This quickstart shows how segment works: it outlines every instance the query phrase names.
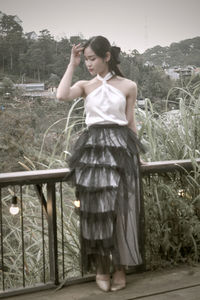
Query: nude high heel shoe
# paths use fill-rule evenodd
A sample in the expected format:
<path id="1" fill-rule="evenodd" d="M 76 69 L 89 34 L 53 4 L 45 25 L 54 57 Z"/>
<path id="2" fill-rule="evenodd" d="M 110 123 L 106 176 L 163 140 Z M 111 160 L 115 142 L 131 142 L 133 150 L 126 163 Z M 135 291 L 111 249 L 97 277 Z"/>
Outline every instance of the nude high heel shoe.
<path id="1" fill-rule="evenodd" d="M 97 274 L 96 277 L 96 283 L 97 285 L 102 291 L 107 292 L 110 290 L 110 275 Z"/>
<path id="2" fill-rule="evenodd" d="M 126 286 L 126 276 L 124 270 L 119 270 L 115 272 L 113 276 L 111 288 L 110 290 L 114 292 L 125 288 Z"/>
<path id="3" fill-rule="evenodd" d="M 119 283 L 113 283 L 110 290 L 114 292 L 125 288 L 126 286 L 126 282 L 120 282 L 122 283 L 117 282 Z"/>

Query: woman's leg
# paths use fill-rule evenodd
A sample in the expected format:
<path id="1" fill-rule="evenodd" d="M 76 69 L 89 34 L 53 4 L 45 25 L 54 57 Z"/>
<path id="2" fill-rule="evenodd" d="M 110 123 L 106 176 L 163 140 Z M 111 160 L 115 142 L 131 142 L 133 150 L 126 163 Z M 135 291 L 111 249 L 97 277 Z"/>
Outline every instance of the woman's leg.
<path id="1" fill-rule="evenodd" d="M 106 292 L 110 290 L 110 259 L 108 256 L 104 256 L 98 255 L 97 259 L 96 276 L 96 282 L 99 288 L 104 291 Z"/>
<path id="2" fill-rule="evenodd" d="M 110 260 L 109 256 L 98 255 L 96 261 L 97 261 L 96 266 L 97 275 L 98 274 L 110 274 Z"/>

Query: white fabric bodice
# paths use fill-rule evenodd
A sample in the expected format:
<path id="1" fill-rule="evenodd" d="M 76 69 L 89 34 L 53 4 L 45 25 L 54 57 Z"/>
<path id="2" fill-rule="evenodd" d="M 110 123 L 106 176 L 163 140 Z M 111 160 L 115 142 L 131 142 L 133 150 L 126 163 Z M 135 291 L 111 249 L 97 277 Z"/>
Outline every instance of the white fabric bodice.
<path id="1" fill-rule="evenodd" d="M 102 85 L 101 85 L 88 94 L 85 100 L 84 106 L 85 106 L 86 119 L 85 121 L 87 126 L 95 124 L 108 124 L 112 123 L 120 125 L 127 125 L 128 123 L 126 116 L 126 99 L 122 92 L 113 86 L 106 82 L 113 76 L 110 72 L 103 78 L 99 75 L 97 75 L 97 79 L 102 81 Z"/>

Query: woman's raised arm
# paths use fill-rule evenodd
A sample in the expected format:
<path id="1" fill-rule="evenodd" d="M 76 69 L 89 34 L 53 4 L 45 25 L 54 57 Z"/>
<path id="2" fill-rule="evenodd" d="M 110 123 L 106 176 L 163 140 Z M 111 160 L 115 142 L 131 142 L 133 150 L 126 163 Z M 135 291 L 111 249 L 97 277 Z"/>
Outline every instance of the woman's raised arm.
<path id="1" fill-rule="evenodd" d="M 71 87 L 73 74 L 75 70 L 75 68 L 79 65 L 81 57 L 81 53 L 83 49 L 80 45 L 79 43 L 77 46 L 73 45 L 71 53 L 70 63 L 69 64 L 64 75 L 63 76 L 57 89 L 57 92 L 56 96 L 58 100 L 62 101 L 75 99 L 75 98 L 83 96 L 83 85 L 85 81 L 79 81 L 76 83 Z"/>

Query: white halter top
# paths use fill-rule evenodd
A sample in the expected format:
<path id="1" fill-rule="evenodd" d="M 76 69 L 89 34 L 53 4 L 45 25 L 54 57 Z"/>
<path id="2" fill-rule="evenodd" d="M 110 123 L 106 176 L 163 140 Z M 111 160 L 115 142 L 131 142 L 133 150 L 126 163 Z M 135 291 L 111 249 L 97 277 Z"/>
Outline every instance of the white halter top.
<path id="1" fill-rule="evenodd" d="M 84 106 L 85 106 L 86 119 L 85 121 L 87 126 L 95 124 L 110 124 L 127 125 L 128 123 L 125 112 L 126 110 L 126 99 L 122 92 L 113 86 L 106 82 L 113 76 L 110 72 L 103 78 L 99 75 L 97 75 L 97 79 L 102 81 L 102 85 L 101 85 L 88 94 L 85 100 Z"/>

